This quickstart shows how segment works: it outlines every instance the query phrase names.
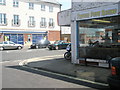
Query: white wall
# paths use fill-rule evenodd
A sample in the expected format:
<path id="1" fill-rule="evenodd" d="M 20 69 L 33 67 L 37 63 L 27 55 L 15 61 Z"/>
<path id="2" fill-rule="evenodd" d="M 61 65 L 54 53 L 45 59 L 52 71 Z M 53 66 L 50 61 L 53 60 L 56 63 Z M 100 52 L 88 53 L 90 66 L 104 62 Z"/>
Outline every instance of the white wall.
<path id="1" fill-rule="evenodd" d="M 69 10 L 65 10 L 58 13 L 58 24 L 62 26 L 66 25 L 70 26 L 71 22 L 71 9 L 67 9 Z"/>
<path id="2" fill-rule="evenodd" d="M 34 4 L 34 10 L 30 10 L 28 4 L 29 3 L 21 2 L 19 0 L 19 7 L 13 7 L 13 0 L 6 0 L 6 5 L 0 5 L 0 13 L 6 13 L 7 20 L 8 24 L 7 26 L 0 26 L 0 29 L 10 30 L 11 29 L 26 30 L 38 31 L 43 30 L 41 31 L 54 30 L 60 30 L 60 28 L 57 23 L 57 14 L 60 10 L 59 5 L 52 4 L 48 3 L 46 3 L 46 11 L 41 11 L 41 7 L 40 4 Z M 12 26 L 12 22 L 13 16 L 15 14 L 19 15 L 19 17 L 21 21 L 21 25 L 18 27 L 16 27 Z M 31 28 L 29 27 L 28 26 L 28 22 L 29 16 L 34 16 L 36 22 L 36 26 Z M 47 21 L 47 27 L 45 28 L 40 28 L 40 23 L 41 17 L 45 17 Z M 49 28 L 48 26 L 49 18 L 53 18 L 53 19 L 55 23 L 55 27 L 53 28 Z M 49 6 L 53 6 L 53 12 L 49 12 Z"/>

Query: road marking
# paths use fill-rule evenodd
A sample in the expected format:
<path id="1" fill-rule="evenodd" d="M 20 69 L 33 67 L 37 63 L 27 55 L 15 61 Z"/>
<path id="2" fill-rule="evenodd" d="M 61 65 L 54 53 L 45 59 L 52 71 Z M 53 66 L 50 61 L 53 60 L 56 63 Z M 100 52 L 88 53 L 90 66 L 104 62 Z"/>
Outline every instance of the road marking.
<path id="1" fill-rule="evenodd" d="M 27 62 L 40 61 L 48 59 L 52 59 L 62 58 L 63 55 L 53 55 L 49 56 L 39 57 L 27 59 L 23 60 L 19 60 L 9 61 L 1 61 L 0 63 L 4 63 L 15 62 L 20 62 L 20 65 L 24 65 L 21 63 L 26 63 L 24 62 L 28 63 Z M 58 58 L 56 58 L 56 57 L 57 57 Z"/>
<path id="2" fill-rule="evenodd" d="M 31 62 L 35 62 L 40 61 L 53 59 L 62 58 L 63 58 L 63 55 L 50 55 L 52 56 L 47 56 L 34 58 L 27 59 L 20 62 L 19 65 L 21 66 Z M 57 57 L 58 58 L 56 58 L 56 57 Z"/>
<path id="3" fill-rule="evenodd" d="M 4 61 L 0 62 L 1 64 L 6 63 L 15 62 L 19 62 L 23 60 L 15 60 L 13 61 Z"/>

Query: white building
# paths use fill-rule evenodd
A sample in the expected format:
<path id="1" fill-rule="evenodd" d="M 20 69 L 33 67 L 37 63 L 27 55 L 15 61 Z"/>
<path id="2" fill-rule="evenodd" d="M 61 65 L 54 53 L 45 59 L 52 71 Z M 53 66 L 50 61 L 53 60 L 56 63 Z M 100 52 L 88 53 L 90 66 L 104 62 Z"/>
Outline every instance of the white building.
<path id="1" fill-rule="evenodd" d="M 8 40 L 12 41 L 16 43 L 26 44 L 30 43 L 34 43 L 38 40 L 45 38 L 49 38 L 47 39 L 51 41 L 59 40 L 60 38 L 60 27 L 58 26 L 57 19 L 57 14 L 60 10 L 61 6 L 56 0 L 0 0 L 0 41 L 4 41 Z"/>

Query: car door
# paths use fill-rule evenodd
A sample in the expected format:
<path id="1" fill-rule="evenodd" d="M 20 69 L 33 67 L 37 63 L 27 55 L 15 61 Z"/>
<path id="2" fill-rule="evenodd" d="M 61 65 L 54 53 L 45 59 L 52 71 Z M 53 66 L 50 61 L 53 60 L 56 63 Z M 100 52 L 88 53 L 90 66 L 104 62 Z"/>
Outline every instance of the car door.
<path id="1" fill-rule="evenodd" d="M 16 49 L 17 47 L 15 43 L 13 42 L 9 42 L 9 46 L 11 47 L 8 48 L 12 49 Z"/>
<path id="2" fill-rule="evenodd" d="M 4 49 L 9 49 L 9 47 L 10 47 L 8 42 L 6 41 L 4 41 L 3 44 Z"/>
<path id="3" fill-rule="evenodd" d="M 68 44 L 63 41 L 62 44 L 62 49 L 66 49 L 66 48 Z"/>

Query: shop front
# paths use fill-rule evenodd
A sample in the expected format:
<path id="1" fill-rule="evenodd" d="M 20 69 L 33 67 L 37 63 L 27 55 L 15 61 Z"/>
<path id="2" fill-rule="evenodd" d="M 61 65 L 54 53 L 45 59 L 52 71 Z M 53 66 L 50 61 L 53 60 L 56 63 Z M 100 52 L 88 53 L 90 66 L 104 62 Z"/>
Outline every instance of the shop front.
<path id="1" fill-rule="evenodd" d="M 0 36 L 1 41 L 11 41 L 18 44 L 29 45 L 33 43 L 35 43 L 40 40 L 42 39 L 46 39 L 47 37 L 47 32 L 46 31 L 42 32 L 43 31 L 39 32 L 35 32 L 23 31 L 2 31 L 1 34 L 1 38 Z"/>
<path id="2" fill-rule="evenodd" d="M 72 19 L 71 26 L 72 33 L 71 33 L 72 51 L 72 63 L 77 64 L 81 63 L 80 62 L 80 59 L 83 58 L 101 59 L 106 59 L 109 57 L 120 57 L 120 2 L 116 3 L 112 3 L 107 5 L 107 4 L 105 5 L 93 8 L 86 9 L 84 10 L 76 11 L 72 10 L 71 15 Z"/>

